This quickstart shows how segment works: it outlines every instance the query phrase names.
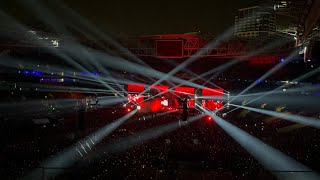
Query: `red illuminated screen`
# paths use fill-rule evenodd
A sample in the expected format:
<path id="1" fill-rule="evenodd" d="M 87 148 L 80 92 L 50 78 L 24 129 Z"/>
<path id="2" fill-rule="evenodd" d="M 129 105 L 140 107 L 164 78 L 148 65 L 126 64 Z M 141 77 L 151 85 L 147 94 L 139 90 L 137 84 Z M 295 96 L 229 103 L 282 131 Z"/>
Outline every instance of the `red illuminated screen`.
<path id="1" fill-rule="evenodd" d="M 191 96 L 194 96 L 195 90 L 195 88 L 187 87 L 176 87 L 175 89 L 175 93 L 179 95 L 179 94 L 183 94 Z M 187 103 L 189 108 L 194 108 L 195 103 L 194 99 L 191 98 L 190 100 L 189 98 Z"/>
<path id="2" fill-rule="evenodd" d="M 186 87 L 176 87 L 175 89 L 175 93 L 182 94 L 190 95 L 194 95 L 195 89 L 194 88 Z"/>
<path id="3" fill-rule="evenodd" d="M 213 110 L 219 110 L 223 107 L 223 103 L 221 101 L 209 100 L 202 100 L 202 107 L 206 107 L 205 108 L 212 111 Z"/>
<path id="4" fill-rule="evenodd" d="M 195 103 L 194 99 L 189 99 L 187 103 L 188 103 L 188 107 L 190 108 L 194 108 L 195 104 Z"/>
<path id="5" fill-rule="evenodd" d="M 204 107 L 209 110 L 219 110 L 221 109 L 223 105 L 222 101 L 210 100 L 202 100 L 202 107 Z M 203 88 L 202 91 L 202 96 L 214 96 L 219 97 L 223 96 L 223 90 L 221 89 L 215 89 L 207 88 Z"/>
<path id="6" fill-rule="evenodd" d="M 144 85 L 142 84 L 128 84 L 128 92 L 143 92 L 144 90 Z"/>
<path id="7" fill-rule="evenodd" d="M 221 97 L 223 94 L 223 90 L 221 89 L 217 89 L 203 88 L 202 91 L 202 96 L 217 96 Z"/>

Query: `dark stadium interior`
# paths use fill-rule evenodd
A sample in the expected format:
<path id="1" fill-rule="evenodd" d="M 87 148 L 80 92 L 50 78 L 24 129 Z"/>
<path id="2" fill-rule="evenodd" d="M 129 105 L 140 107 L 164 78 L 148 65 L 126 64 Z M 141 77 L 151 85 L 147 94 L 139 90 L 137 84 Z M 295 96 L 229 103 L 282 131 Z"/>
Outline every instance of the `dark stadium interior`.
<path id="1" fill-rule="evenodd" d="M 319 0 L 225 1 L 210 1 L 188 2 L 168 1 L 160 3 L 148 1 L 121 3 L 105 1 L 45 1 L 33 0 L 27 1 L 16 0 L 2 3 L 0 7 L 0 148 L 0 179 L 320 179 L 320 14 L 317 10 L 320 6 Z"/>

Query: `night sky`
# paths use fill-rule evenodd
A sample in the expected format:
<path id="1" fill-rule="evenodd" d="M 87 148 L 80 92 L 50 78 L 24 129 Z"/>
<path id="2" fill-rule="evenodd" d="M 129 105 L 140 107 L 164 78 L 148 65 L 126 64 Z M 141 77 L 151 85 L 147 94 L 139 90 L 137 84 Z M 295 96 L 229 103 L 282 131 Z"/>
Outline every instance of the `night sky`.
<path id="1" fill-rule="evenodd" d="M 234 21 L 234 16 L 237 9 L 250 6 L 257 5 L 261 1 L 253 0 L 199 0 L 195 1 L 165 0 L 158 1 L 142 0 L 133 1 L 109 0 L 63 0 L 68 6 L 95 24 L 104 31 L 115 33 L 131 35 L 141 35 L 167 33 L 180 33 L 198 31 L 215 35 L 219 34 L 229 27 L 233 25 Z M 16 0 L 7 2 L 1 4 L 2 11 L 10 14 L 21 22 L 33 25 L 37 24 L 36 16 L 34 18 L 26 7 L 21 2 L 22 0 Z M 48 7 L 63 19 L 64 13 L 53 7 Z"/>

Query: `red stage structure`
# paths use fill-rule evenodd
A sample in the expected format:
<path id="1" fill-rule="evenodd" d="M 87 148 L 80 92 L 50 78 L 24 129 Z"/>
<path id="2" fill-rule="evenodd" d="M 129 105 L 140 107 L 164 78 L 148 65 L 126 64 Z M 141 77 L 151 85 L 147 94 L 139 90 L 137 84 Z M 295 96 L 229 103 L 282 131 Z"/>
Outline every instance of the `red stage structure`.
<path id="1" fill-rule="evenodd" d="M 210 88 L 196 89 L 192 87 L 188 87 L 182 86 L 170 88 L 170 90 L 168 86 L 153 86 L 147 87 L 142 84 L 128 84 L 127 87 L 128 93 L 127 97 L 128 103 L 132 103 L 141 106 L 141 112 L 156 112 L 160 110 L 170 110 L 179 108 L 181 104 L 179 104 L 179 97 L 184 96 L 188 97 L 188 108 L 194 108 L 195 106 L 196 95 L 196 91 L 199 91 L 203 97 L 213 96 L 218 97 L 222 97 L 224 93 L 223 89 L 214 88 Z M 202 106 L 209 110 L 216 110 L 220 109 L 223 105 L 223 101 L 210 100 L 204 99 L 199 102 Z M 146 94 L 139 94 L 148 89 L 156 89 L 162 95 L 158 96 L 154 95 L 154 97 L 146 92 Z"/>
<path id="2" fill-rule="evenodd" d="M 240 38 L 233 38 L 215 43 L 215 38 L 209 38 L 205 36 L 202 36 L 197 33 L 189 33 L 185 34 L 166 34 L 145 36 L 141 36 L 134 39 L 135 43 L 132 43 L 128 49 L 135 55 L 143 57 L 153 57 L 165 59 L 176 59 L 187 58 L 193 56 L 202 57 L 225 58 L 238 58 L 248 60 L 253 64 L 273 64 L 279 61 L 284 56 L 288 55 L 294 46 L 294 41 L 290 42 L 287 39 L 283 40 L 289 42 L 284 44 L 275 46 L 274 48 L 268 50 L 267 52 L 261 53 L 257 56 L 246 57 L 249 52 L 253 52 L 271 42 L 276 38 L 282 38 L 280 37 L 274 37 L 272 38 L 268 37 L 264 39 L 262 38 L 257 39 L 253 38 L 248 39 Z M 209 45 L 209 42 L 214 42 Z"/>

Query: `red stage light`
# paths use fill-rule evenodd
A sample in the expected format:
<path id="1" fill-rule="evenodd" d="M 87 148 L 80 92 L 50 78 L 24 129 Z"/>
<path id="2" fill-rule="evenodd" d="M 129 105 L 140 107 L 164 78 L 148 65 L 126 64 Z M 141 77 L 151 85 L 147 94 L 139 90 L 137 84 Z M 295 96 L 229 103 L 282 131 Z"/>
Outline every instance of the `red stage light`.
<path id="1" fill-rule="evenodd" d="M 127 109 L 127 112 L 130 112 L 131 110 L 132 109 Z"/>
<path id="2" fill-rule="evenodd" d="M 207 120 L 210 121 L 212 120 L 212 117 L 211 116 L 207 116 Z"/>

